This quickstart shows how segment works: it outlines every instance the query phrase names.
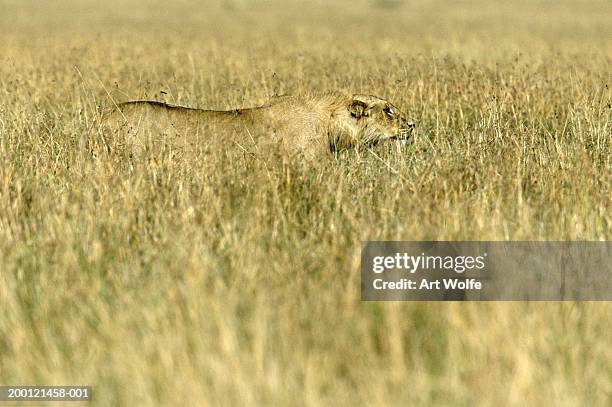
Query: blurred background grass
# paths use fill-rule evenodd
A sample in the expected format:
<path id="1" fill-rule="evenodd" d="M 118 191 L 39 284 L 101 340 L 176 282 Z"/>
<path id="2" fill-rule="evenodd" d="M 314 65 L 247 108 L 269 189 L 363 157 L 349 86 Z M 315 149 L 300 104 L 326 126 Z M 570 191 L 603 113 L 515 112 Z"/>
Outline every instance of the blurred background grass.
<path id="1" fill-rule="evenodd" d="M 94 405 L 200 404 L 205 405 L 608 405 L 611 400 L 610 306 L 606 303 L 361 303 L 359 299 L 359 247 L 364 239 L 610 240 L 610 170 L 612 7 L 608 1 L 517 1 L 498 3 L 479 1 L 186 1 L 0 1 L 0 384 L 84 384 L 94 386 Z M 81 155 L 77 144 L 99 107 L 127 99 L 148 98 L 200 107 L 227 108 L 254 104 L 271 95 L 326 92 L 335 90 L 369 93 L 388 98 L 417 121 L 420 129 L 411 146 L 402 152 L 388 145 L 370 153 L 350 152 L 314 167 L 276 157 L 249 157 L 205 136 L 194 150 L 171 144 L 150 145 L 146 156 L 137 159 L 120 150 Z"/>

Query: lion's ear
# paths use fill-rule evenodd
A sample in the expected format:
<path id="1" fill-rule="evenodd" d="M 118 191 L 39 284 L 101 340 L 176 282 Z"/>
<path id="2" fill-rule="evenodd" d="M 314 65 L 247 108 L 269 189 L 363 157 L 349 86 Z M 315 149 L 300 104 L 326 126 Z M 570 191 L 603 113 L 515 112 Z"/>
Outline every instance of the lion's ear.
<path id="1" fill-rule="evenodd" d="M 364 102 L 360 100 L 356 99 L 352 100 L 348 108 L 349 112 L 353 117 L 358 118 L 369 115 L 367 111 L 368 105 Z"/>

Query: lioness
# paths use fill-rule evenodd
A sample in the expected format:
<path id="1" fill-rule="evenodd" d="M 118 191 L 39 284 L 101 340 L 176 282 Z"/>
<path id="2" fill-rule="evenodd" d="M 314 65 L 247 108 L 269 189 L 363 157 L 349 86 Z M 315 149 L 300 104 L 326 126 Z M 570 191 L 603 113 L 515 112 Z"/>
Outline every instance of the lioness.
<path id="1" fill-rule="evenodd" d="M 415 126 L 400 110 L 387 101 L 374 96 L 359 94 L 350 96 L 336 94 L 321 96 L 276 96 L 260 107 L 223 111 L 205 110 L 172 105 L 154 101 L 132 101 L 119 104 L 101 116 L 103 126 L 114 132 L 124 132 L 136 137 L 140 134 L 185 135 L 197 133 L 220 135 L 245 148 L 251 145 L 270 145 L 281 146 L 289 154 L 298 153 L 314 158 L 326 152 L 333 152 L 360 145 L 371 146 L 385 140 L 407 141 Z"/>

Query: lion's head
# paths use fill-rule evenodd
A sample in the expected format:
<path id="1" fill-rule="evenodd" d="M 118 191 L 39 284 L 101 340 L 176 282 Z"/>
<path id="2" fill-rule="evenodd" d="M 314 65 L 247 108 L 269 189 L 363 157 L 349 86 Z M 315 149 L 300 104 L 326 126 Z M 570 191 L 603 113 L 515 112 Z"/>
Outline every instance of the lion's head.
<path id="1" fill-rule="evenodd" d="M 370 147 L 387 140 L 397 140 L 403 142 L 407 142 L 416 125 L 408 119 L 406 115 L 388 101 L 371 95 L 357 94 L 349 97 L 347 102 L 337 115 L 341 118 L 339 127 L 343 129 L 332 142 L 332 149 L 336 150 L 347 147 L 361 145 Z"/>
<path id="2" fill-rule="evenodd" d="M 366 145 L 371 146 L 386 140 L 397 140 L 404 141 L 408 139 L 412 133 L 415 127 L 414 123 L 408 120 L 407 116 L 396 107 L 386 100 L 370 95 L 354 95 L 347 109 L 356 122 L 360 142 Z"/>

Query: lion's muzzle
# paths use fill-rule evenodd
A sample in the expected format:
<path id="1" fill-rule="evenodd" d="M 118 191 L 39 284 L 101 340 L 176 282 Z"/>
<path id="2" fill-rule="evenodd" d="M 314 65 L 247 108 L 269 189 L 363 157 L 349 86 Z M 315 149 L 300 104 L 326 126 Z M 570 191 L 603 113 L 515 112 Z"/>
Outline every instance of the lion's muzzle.
<path id="1" fill-rule="evenodd" d="M 397 136 L 396 136 L 391 139 L 395 139 L 400 141 L 404 141 L 408 140 L 414 131 L 415 127 L 416 129 L 416 124 L 412 122 L 408 121 L 409 122 L 405 122 L 403 126 L 401 126 L 398 132 Z"/>

